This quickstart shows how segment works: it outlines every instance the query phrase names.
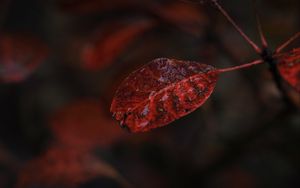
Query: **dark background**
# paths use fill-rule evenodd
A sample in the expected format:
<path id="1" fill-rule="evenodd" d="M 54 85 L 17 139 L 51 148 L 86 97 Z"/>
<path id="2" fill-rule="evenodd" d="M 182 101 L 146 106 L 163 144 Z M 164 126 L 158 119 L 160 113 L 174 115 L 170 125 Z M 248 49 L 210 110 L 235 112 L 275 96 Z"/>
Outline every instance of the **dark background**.
<path id="1" fill-rule="evenodd" d="M 222 75 L 212 96 L 201 108 L 163 128 L 146 133 L 131 134 L 121 129 L 110 117 L 109 107 L 116 88 L 127 75 L 138 67 L 157 57 L 165 57 L 197 61 L 219 67 L 225 67 L 250 62 L 258 57 L 219 12 L 208 5 L 171 0 L 151 1 L 134 0 L 124 6 L 117 0 L 105 1 L 99 0 L 77 1 L 1 0 L 0 5 L 0 27 L 2 35 L 8 34 L 25 33 L 40 39 L 48 48 L 48 56 L 31 75 L 18 83 L 2 82 L 0 86 L 0 187 L 28 187 L 32 188 L 49 187 L 129 187 L 158 188 L 162 187 L 249 188 L 275 188 L 300 187 L 300 96 L 288 85 L 284 85 L 295 107 L 291 108 L 283 102 L 266 65 Z M 100 68 L 86 69 L 79 55 L 85 44 L 91 41 L 96 32 L 111 26 L 110 34 L 121 28 L 113 24 L 123 20 L 131 24 L 141 20 L 154 20 L 156 25 L 131 40 L 120 53 L 108 54 L 114 58 L 108 64 Z M 270 45 L 273 49 L 294 34 L 300 30 L 300 2 L 296 0 L 260 0 L 258 4 L 263 27 Z M 251 0 L 237 1 L 223 0 L 219 1 L 251 38 L 259 42 Z M 171 18 L 161 18 L 162 12 L 153 12 L 148 2 L 153 3 L 165 11 L 172 2 L 183 7 L 187 5 L 200 14 L 199 22 L 192 19 L 191 24 L 187 24 L 189 18 L 179 16 L 180 12 L 171 12 Z M 106 42 L 106 35 L 99 37 L 100 42 Z M 288 48 L 299 46 L 299 40 Z M 92 2 L 93 6 L 84 9 L 85 5 Z M 40 52 L 35 50 L 33 56 Z"/>

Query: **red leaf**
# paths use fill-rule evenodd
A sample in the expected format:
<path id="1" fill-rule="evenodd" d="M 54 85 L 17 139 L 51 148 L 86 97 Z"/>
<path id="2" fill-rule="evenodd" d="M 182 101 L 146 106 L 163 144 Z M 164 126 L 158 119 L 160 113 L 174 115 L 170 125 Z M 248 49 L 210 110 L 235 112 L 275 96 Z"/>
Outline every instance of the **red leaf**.
<path id="1" fill-rule="evenodd" d="M 51 147 L 42 155 L 35 159 L 28 162 L 21 171 L 18 180 L 17 187 L 30 187 L 34 185 L 43 185 L 46 187 L 53 187 L 60 186 L 69 187 L 73 187 L 76 185 L 96 176 L 96 175 L 92 170 L 88 169 L 88 161 L 91 161 L 92 156 L 88 153 L 68 148 L 61 147 Z"/>
<path id="2" fill-rule="evenodd" d="M 128 185 L 127 181 L 123 178 L 115 168 L 106 162 L 88 152 L 72 148 L 53 145 L 55 146 L 50 147 L 47 151 L 40 156 L 26 163 L 20 173 L 18 179 L 16 188 L 41 187 L 63 187 L 67 188 L 72 187 L 78 187 L 78 185 L 97 177 L 106 177 L 111 178 L 125 187 Z"/>
<path id="3" fill-rule="evenodd" d="M 122 137 L 124 132 L 117 128 L 114 122 L 107 116 L 105 114 L 101 108 L 102 107 L 100 103 L 96 101 L 92 100 L 83 100 L 67 105 L 61 109 L 56 112 L 52 118 L 52 129 L 55 135 L 57 140 L 62 144 L 72 146 L 76 146 L 80 148 L 84 148 L 88 150 L 96 146 L 104 147 L 110 145 L 115 141 Z"/>
<path id="4" fill-rule="evenodd" d="M 116 120 L 120 121 L 121 126 L 128 128 L 130 131 L 135 132 L 147 131 L 154 128 L 161 127 L 177 119 L 190 113 L 202 105 L 208 98 L 211 94 L 215 86 L 218 73 L 214 67 L 204 64 L 200 64 L 196 62 L 183 61 L 161 58 L 153 61 L 134 72 L 126 78 L 117 91 L 114 98 L 111 106 L 111 110 Z"/>
<path id="5" fill-rule="evenodd" d="M 0 78 L 2 82 L 10 83 L 23 81 L 25 79 L 36 69 L 41 62 L 45 60 L 47 54 L 47 50 L 45 46 L 41 42 L 34 38 L 26 36 L 16 35 L 2 35 L 0 38 Z"/>
<path id="6" fill-rule="evenodd" d="M 296 49 L 295 49 L 290 52 L 281 54 L 276 57 L 278 60 L 278 68 L 280 73 L 284 80 L 290 84 L 296 91 L 300 92 L 300 48 Z"/>
<path id="7" fill-rule="evenodd" d="M 203 30 L 203 29 L 208 22 L 206 15 L 196 6 L 195 5 L 181 2 L 174 2 L 165 6 L 157 5 L 152 11 L 167 22 L 175 25 L 185 31 L 194 35 L 199 36 Z"/>
<path id="8" fill-rule="evenodd" d="M 154 23 L 151 21 L 142 21 L 124 25 L 124 24 L 117 26 L 113 25 L 113 27 L 109 27 L 105 30 L 97 34 L 93 37 L 90 40 L 85 46 L 82 53 L 82 61 L 84 62 L 83 66 L 88 70 L 98 70 L 104 68 L 113 62 L 131 42 L 135 40 L 137 36 L 141 35 L 143 33 L 148 29 L 152 27 Z"/>
<path id="9" fill-rule="evenodd" d="M 98 0 L 84 0 L 86 1 L 78 0 L 58 0 L 58 3 L 62 10 L 71 13 L 80 14 L 95 13 L 99 13 L 123 11 L 131 11 L 135 13 L 139 12 L 151 14 L 156 15 L 161 18 L 165 21 L 176 25 L 184 30 L 193 33 L 191 34 L 199 35 L 199 29 L 201 29 L 203 25 L 207 23 L 207 19 L 203 12 L 199 11 L 199 7 L 195 6 L 194 4 L 190 4 L 185 2 L 174 2 L 168 3 L 162 2 L 158 2 L 146 0 L 142 1 L 136 0 L 112 0 L 108 1 Z"/>

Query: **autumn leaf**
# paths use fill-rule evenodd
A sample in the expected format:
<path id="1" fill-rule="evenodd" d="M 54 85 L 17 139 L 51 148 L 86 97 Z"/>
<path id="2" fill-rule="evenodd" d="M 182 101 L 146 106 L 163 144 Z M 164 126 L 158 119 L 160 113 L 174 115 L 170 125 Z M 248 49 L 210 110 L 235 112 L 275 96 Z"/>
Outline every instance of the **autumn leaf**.
<path id="1" fill-rule="evenodd" d="M 94 0 L 81 1 L 79 0 L 75 1 L 61 0 L 57 2 L 63 11 L 75 14 L 79 14 L 98 13 L 102 14 L 115 12 L 122 11 L 131 11 L 136 14 L 137 13 L 142 13 L 153 17 L 153 15 L 160 21 L 166 22 L 175 26 L 195 36 L 199 36 L 208 22 L 207 16 L 204 13 L 199 7 L 189 3 L 176 1 L 174 2 L 160 2 L 150 1 L 146 0 L 142 2 L 134 0 L 114 0 L 110 1 Z"/>
<path id="2" fill-rule="evenodd" d="M 195 6 L 194 4 L 190 4 L 182 2 L 173 2 L 163 6 L 161 5 L 153 6 L 153 12 L 165 21 L 176 26 L 184 31 L 189 33 L 195 36 L 199 36 L 203 30 L 208 22 L 207 18 L 203 11 L 200 10 L 199 7 Z"/>
<path id="3" fill-rule="evenodd" d="M 296 48 L 298 49 L 295 49 L 290 52 L 285 53 L 277 55 L 276 58 L 278 61 L 278 68 L 281 75 L 283 79 L 293 87 L 296 91 L 300 92 L 300 48 Z"/>
<path id="4" fill-rule="evenodd" d="M 47 53 L 47 49 L 45 45 L 44 45 L 38 40 L 32 37 L 27 36 L 23 35 L 13 35 L 3 34 L 0 38 L 0 77 L 1 81 L 5 83 L 9 83 L 20 82 L 26 79 L 38 66 L 41 63 L 45 60 Z"/>
<path id="5" fill-rule="evenodd" d="M 78 101 L 69 104 L 65 106 L 56 112 L 52 117 L 51 124 L 51 128 L 54 134 L 57 141 L 62 144 L 72 146 L 76 146 L 80 148 L 84 148 L 88 150 L 92 148 L 97 146 L 104 147 L 108 146 L 117 140 L 124 136 L 124 132 L 122 131 L 116 126 L 114 121 L 106 115 L 100 102 L 90 99 L 86 99 L 84 100 Z"/>
<path id="6" fill-rule="evenodd" d="M 130 187 L 130 184 L 120 174 L 114 167 L 100 158 L 93 155 L 93 150 L 97 147 L 106 147 L 114 142 L 124 135 L 124 132 L 115 125 L 113 120 L 107 116 L 103 110 L 100 102 L 92 99 L 87 99 L 68 104 L 59 110 L 52 116 L 50 124 L 55 137 L 50 147 L 42 154 L 36 158 L 27 162 L 20 172 L 17 187 L 30 187 L 34 186 L 51 187 L 76 187 L 80 184 L 88 181 L 97 177 L 107 177 L 113 179 L 124 187 Z"/>
<path id="7" fill-rule="evenodd" d="M 17 188 L 27 188 L 35 186 L 48 187 L 76 187 L 80 184 L 97 177 L 107 177 L 113 179 L 125 187 L 130 187 L 128 182 L 122 177 L 116 169 L 106 162 L 97 157 L 94 156 L 88 152 L 83 151 L 69 147 L 63 147 L 55 145 L 48 149 L 45 153 L 38 157 L 26 163 L 23 168 L 20 172 L 17 183 Z"/>
<path id="8" fill-rule="evenodd" d="M 177 119 L 190 113 L 202 105 L 208 98 L 211 94 L 215 86 L 218 73 L 214 67 L 208 65 L 195 62 L 184 61 L 162 58 L 151 62 L 129 75 L 123 82 L 117 90 L 111 106 L 111 111 L 116 120 L 120 121 L 120 125 L 127 128 L 133 132 L 141 132 L 166 125 Z"/>
<path id="9" fill-rule="evenodd" d="M 129 24 L 125 24 L 113 25 L 110 23 L 107 28 L 102 28 L 100 32 L 95 34 L 84 46 L 82 51 L 81 58 L 83 62 L 83 67 L 88 70 L 99 70 L 104 68 L 111 64 L 126 48 L 130 44 L 139 36 L 143 34 L 147 30 L 151 28 L 154 24 L 154 22 L 147 20 L 149 21 L 143 21 L 133 22 Z"/>

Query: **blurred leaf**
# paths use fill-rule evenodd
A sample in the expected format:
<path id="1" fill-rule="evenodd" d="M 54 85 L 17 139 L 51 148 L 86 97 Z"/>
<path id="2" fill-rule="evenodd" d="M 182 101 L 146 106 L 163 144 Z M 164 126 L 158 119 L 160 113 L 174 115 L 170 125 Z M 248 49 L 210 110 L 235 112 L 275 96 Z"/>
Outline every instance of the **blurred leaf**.
<path id="1" fill-rule="evenodd" d="M 121 138 L 125 134 L 113 120 L 109 117 L 107 117 L 100 102 L 94 100 L 84 99 L 86 100 L 76 101 L 75 102 L 65 106 L 57 111 L 52 117 L 51 124 L 51 128 L 58 142 L 67 145 L 75 147 L 84 148 L 87 150 L 97 146 L 106 147 Z"/>
<path id="2" fill-rule="evenodd" d="M 154 22 L 149 20 L 145 21 L 133 22 L 129 24 L 118 23 L 114 24 L 110 23 L 110 24 L 103 28 L 93 36 L 91 38 L 84 46 L 82 52 L 81 56 L 83 63 L 83 67 L 88 70 L 97 70 L 102 69 L 106 67 L 115 61 L 126 48 L 131 43 L 135 40 L 147 30 L 154 26 Z"/>
<path id="3" fill-rule="evenodd" d="M 1 81 L 7 83 L 20 82 L 26 79 L 45 59 L 47 55 L 47 50 L 46 46 L 37 39 L 29 36 L 21 35 L 13 34 L 15 35 L 2 34 L 0 37 L 0 77 Z"/>
<path id="4" fill-rule="evenodd" d="M 103 176 L 111 178 L 126 187 L 130 186 L 122 176 L 110 165 L 104 161 L 89 154 L 84 151 L 78 150 L 78 148 L 74 149 L 67 147 L 62 147 L 55 145 L 57 146 L 50 147 L 44 154 L 39 157 L 28 162 L 21 171 L 18 179 L 17 186 L 18 188 L 34 187 L 38 186 L 43 187 L 75 187 L 82 183 L 94 178 Z"/>
<path id="5" fill-rule="evenodd" d="M 174 1 L 167 2 L 151 1 L 146 0 L 142 2 L 138 0 L 113 0 L 109 1 L 98 0 L 76 1 L 60 0 L 59 3 L 63 10 L 67 12 L 71 12 L 77 14 L 91 13 L 94 12 L 99 14 L 107 12 L 111 14 L 115 11 L 117 12 L 124 11 L 128 11 L 132 10 L 134 14 L 138 13 L 143 14 L 155 15 L 159 21 L 163 21 L 175 25 L 184 31 L 196 36 L 199 36 L 203 30 L 204 27 L 208 24 L 208 20 L 205 14 L 199 7 L 194 4 L 184 2 Z"/>
<path id="6" fill-rule="evenodd" d="M 165 6 L 159 5 L 155 6 L 153 10 L 154 13 L 167 22 L 175 25 L 179 28 L 193 35 L 198 36 L 203 32 L 203 28 L 208 24 L 208 21 L 206 16 L 203 11 L 193 4 L 191 4 L 175 1 Z"/>

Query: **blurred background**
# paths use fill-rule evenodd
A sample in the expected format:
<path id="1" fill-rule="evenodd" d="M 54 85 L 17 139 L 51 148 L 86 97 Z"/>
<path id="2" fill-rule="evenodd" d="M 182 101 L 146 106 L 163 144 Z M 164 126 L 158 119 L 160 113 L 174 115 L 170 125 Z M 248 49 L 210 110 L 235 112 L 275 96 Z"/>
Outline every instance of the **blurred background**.
<path id="1" fill-rule="evenodd" d="M 133 70 L 158 57 L 164 57 L 197 61 L 221 68 L 249 62 L 258 57 L 219 12 L 207 4 L 200 4 L 195 1 L 179 0 L 45 0 L 0 0 L 0 183 L 0 188 L 131 188 L 173 188 L 192 187 L 215 188 L 287 188 L 300 187 L 300 96 L 290 86 L 284 85 L 294 108 L 283 102 L 266 65 L 222 75 L 212 96 L 201 108 L 165 127 L 146 133 L 131 134 L 121 129 L 111 117 L 109 110 L 114 93 L 122 80 Z M 263 27 L 270 45 L 273 49 L 300 30 L 300 2 L 296 0 L 257 0 Z M 252 0 L 239 1 L 221 0 L 219 1 L 251 38 L 259 43 Z M 290 48 L 299 46 L 299 39 Z"/>

